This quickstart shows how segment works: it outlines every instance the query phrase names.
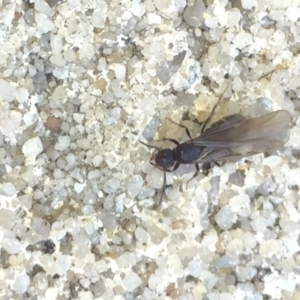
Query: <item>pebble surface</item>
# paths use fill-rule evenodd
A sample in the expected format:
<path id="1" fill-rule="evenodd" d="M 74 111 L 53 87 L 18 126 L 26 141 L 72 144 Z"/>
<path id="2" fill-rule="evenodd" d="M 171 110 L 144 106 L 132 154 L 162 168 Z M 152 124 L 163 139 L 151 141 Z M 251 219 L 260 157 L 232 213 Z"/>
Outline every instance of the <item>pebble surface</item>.
<path id="1" fill-rule="evenodd" d="M 300 29 L 300 1 L 226 0 L 148 0 L 116 1 L 46 0 L 24 1 L 2 1 L 0 12 L 0 173 L 0 299 L 101 299 L 106 300 L 145 299 L 258 299 L 300 299 L 299 246 L 300 198 L 299 191 L 300 163 L 298 155 L 300 144 L 298 112 L 300 108 Z M 288 110 L 292 116 L 290 139 L 283 148 L 268 154 L 261 154 L 236 162 L 212 167 L 207 175 L 201 174 L 186 186 L 194 171 L 193 166 L 182 166 L 176 172 L 167 174 L 167 189 L 160 209 L 152 208 L 159 199 L 163 173 L 149 164 L 152 150 L 140 144 L 138 140 L 169 148 L 168 142 L 152 142 L 165 137 L 186 141 L 185 132 L 166 118 L 183 123 L 195 137 L 200 131 L 199 125 L 193 121 L 203 122 L 230 81 L 230 86 L 215 113 L 214 121 L 230 114 L 241 113 L 248 118 L 281 109 Z"/>

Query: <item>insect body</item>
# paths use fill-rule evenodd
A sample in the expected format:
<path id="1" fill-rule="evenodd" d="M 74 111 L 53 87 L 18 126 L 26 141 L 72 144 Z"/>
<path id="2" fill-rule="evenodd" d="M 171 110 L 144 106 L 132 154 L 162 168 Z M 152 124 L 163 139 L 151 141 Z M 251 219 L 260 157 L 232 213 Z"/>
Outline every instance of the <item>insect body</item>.
<path id="1" fill-rule="evenodd" d="M 170 121 L 185 129 L 190 140 L 180 144 L 176 139 L 164 138 L 161 140 L 167 140 L 177 145 L 172 149 L 163 149 L 143 143 L 145 146 L 156 149 L 150 160 L 150 163 L 164 172 L 163 193 L 166 185 L 166 172 L 171 172 L 176 170 L 180 164 L 194 164 L 196 169 L 195 173 L 189 181 L 196 177 L 200 171 L 199 164 L 212 163 L 227 161 L 235 162 L 244 157 L 280 148 L 288 140 L 289 134 L 288 130 L 291 117 L 290 113 L 285 110 L 280 110 L 252 119 L 246 119 L 242 114 L 236 114 L 228 116 L 214 123 L 206 131 L 205 129 L 213 114 L 217 104 L 214 107 L 210 116 L 203 125 L 200 136 L 192 138 L 188 128 L 171 120 Z M 160 201 L 162 200 L 162 195 Z"/>

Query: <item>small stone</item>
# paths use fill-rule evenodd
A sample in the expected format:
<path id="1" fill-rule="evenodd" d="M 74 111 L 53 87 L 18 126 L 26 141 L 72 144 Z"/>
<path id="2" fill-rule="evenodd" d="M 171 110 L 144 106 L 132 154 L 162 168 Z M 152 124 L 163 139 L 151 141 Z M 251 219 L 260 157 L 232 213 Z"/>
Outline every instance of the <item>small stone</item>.
<path id="1" fill-rule="evenodd" d="M 15 280 L 13 284 L 12 283 L 12 288 L 16 293 L 21 294 L 26 292 L 28 287 L 30 283 L 30 278 L 25 271 L 24 272 L 20 274 L 16 274 L 15 276 Z"/>
<path id="2" fill-rule="evenodd" d="M 252 219 L 251 224 L 251 225 L 254 231 L 259 232 L 264 232 L 267 226 L 267 219 L 262 216 L 256 216 Z"/>
<path id="3" fill-rule="evenodd" d="M 35 157 L 43 151 L 43 145 L 39 137 L 34 137 L 36 138 L 32 138 L 25 142 L 22 147 L 22 151 L 25 157 Z"/>
<path id="4" fill-rule="evenodd" d="M 58 295 L 58 292 L 56 288 L 52 287 L 51 287 L 46 290 L 46 291 L 43 299 L 46 300 L 56 300 Z"/>
<path id="5" fill-rule="evenodd" d="M 150 237 L 147 231 L 141 227 L 137 227 L 135 231 L 135 235 L 136 239 L 142 243 L 148 243 L 150 239 Z"/>
<path id="6" fill-rule="evenodd" d="M 35 15 L 35 19 L 37 26 L 38 29 L 41 34 L 47 33 L 48 32 L 54 30 L 55 27 L 53 23 L 47 16 L 40 13 L 36 13 Z"/>
<path id="7" fill-rule="evenodd" d="M 84 138 L 77 140 L 77 146 L 82 149 L 87 150 L 90 148 L 90 142 L 87 138 Z"/>
<path id="8" fill-rule="evenodd" d="M 144 4 L 145 3 L 143 3 L 139 0 L 133 0 L 132 3 L 131 12 L 134 16 L 138 17 L 142 17 L 145 14 L 146 10 Z"/>
<path id="9" fill-rule="evenodd" d="M 44 237 L 48 237 L 49 234 L 51 229 L 51 226 L 49 222 L 43 219 L 39 218 L 33 218 L 32 223 L 32 227 L 36 232 Z"/>
<path id="10" fill-rule="evenodd" d="M 244 85 L 243 81 L 238 77 L 235 77 L 233 80 L 232 88 L 236 93 L 241 92 L 244 90 Z"/>
<path id="11" fill-rule="evenodd" d="M 83 184 L 79 183 L 75 183 L 74 185 L 74 189 L 76 193 L 81 193 L 84 189 L 86 185 L 85 183 Z"/>
<path id="12" fill-rule="evenodd" d="M 14 225 L 17 219 L 17 216 L 13 211 L 3 208 L 1 209 L 0 210 L 0 226 L 5 229 L 10 230 Z"/>
<path id="13" fill-rule="evenodd" d="M 297 22 L 297 21 L 300 17 L 300 12 L 299 7 L 288 7 L 286 11 L 286 15 L 288 20 L 292 22 Z"/>
<path id="14" fill-rule="evenodd" d="M 120 181 L 119 180 L 115 178 L 112 178 L 105 182 L 105 183 L 103 187 L 103 191 L 108 194 L 112 194 L 117 192 L 120 191 L 121 187 Z"/>
<path id="15" fill-rule="evenodd" d="M 237 218 L 236 214 L 234 214 L 230 207 L 226 206 L 223 206 L 215 216 L 215 220 L 219 227 L 224 230 L 230 229 L 235 222 L 236 222 Z"/>
<path id="16" fill-rule="evenodd" d="M 128 183 L 127 184 L 127 189 L 128 193 L 132 199 L 136 197 L 138 195 L 142 188 L 143 184 L 143 180 L 142 176 L 137 174 L 130 178 Z"/>
<path id="17" fill-rule="evenodd" d="M 282 241 L 280 240 L 276 240 L 273 239 L 269 240 L 265 240 L 260 243 L 259 248 L 259 253 L 262 257 L 266 257 L 270 258 L 273 256 L 275 256 L 280 257 L 283 253 L 283 248 Z"/>
<path id="18" fill-rule="evenodd" d="M 98 178 L 100 178 L 102 173 L 101 172 L 100 170 L 91 170 L 88 174 L 88 180 L 100 179 Z"/>
<path id="19" fill-rule="evenodd" d="M 16 254 L 20 252 L 23 248 L 23 246 L 20 241 L 16 238 L 12 238 L 7 237 L 3 238 L 1 246 L 3 248 L 10 254 Z"/>
<path id="20" fill-rule="evenodd" d="M 177 72 L 181 65 L 185 57 L 186 53 L 186 51 L 183 51 L 176 55 L 175 55 L 172 61 L 167 60 L 163 61 L 157 71 L 157 76 L 163 84 L 167 84 L 173 75 Z"/>
<path id="21" fill-rule="evenodd" d="M 15 98 L 17 93 L 15 87 L 10 83 L 5 80 L 1 79 L 0 80 L 0 100 L 2 97 L 2 100 L 9 102 L 13 101 Z"/>
<path id="22" fill-rule="evenodd" d="M 59 275 L 64 275 L 70 268 L 72 264 L 72 261 L 70 255 L 62 255 L 57 258 L 56 263 L 57 264 L 56 273 Z"/>
<path id="23" fill-rule="evenodd" d="M 21 113 L 14 110 L 12 110 L 5 113 L 0 113 L 0 127 L 3 134 L 7 136 L 14 136 L 16 132 L 19 128 L 22 121 L 22 115 Z M 0 88 L 1 90 L 1 86 L 0 84 Z M 1 83 L 1 79 L 0 81 Z"/>
<path id="24" fill-rule="evenodd" d="M 7 182 L 3 184 L 2 187 L 3 192 L 8 196 L 14 196 L 16 194 L 16 190 L 15 186 L 11 183 L 9 182 Z"/>
<path id="25" fill-rule="evenodd" d="M 205 19 L 205 25 L 209 28 L 213 29 L 218 27 L 218 18 L 213 16 L 211 16 Z"/>
<path id="26" fill-rule="evenodd" d="M 35 0 L 34 5 L 35 10 L 39 11 L 41 13 L 50 17 L 51 17 L 55 14 L 54 13 L 53 9 L 49 6 L 47 2 L 43 0 Z"/>
<path id="27" fill-rule="evenodd" d="M 198 261 L 197 259 L 194 259 L 189 262 L 188 267 L 190 275 L 196 278 L 200 278 L 202 273 L 207 270 L 206 264 L 203 262 Z"/>
<path id="28" fill-rule="evenodd" d="M 93 159 L 93 164 L 95 168 L 99 167 L 103 160 L 102 156 L 98 155 L 96 155 Z"/>
<path id="29" fill-rule="evenodd" d="M 83 114 L 78 113 L 74 113 L 73 116 L 74 121 L 75 121 L 79 124 L 81 124 L 83 122 L 85 115 Z"/>
<path id="30" fill-rule="evenodd" d="M 127 292 L 131 292 L 133 291 L 142 284 L 142 280 L 141 279 L 136 273 L 131 270 L 129 270 L 129 271 L 125 276 L 123 280 L 123 285 Z"/>
<path id="31" fill-rule="evenodd" d="M 55 145 L 55 149 L 60 151 L 64 151 L 64 150 L 68 149 L 68 148 L 70 145 L 70 137 L 68 136 L 59 136 L 58 139 L 57 143 Z"/>
<path id="32" fill-rule="evenodd" d="M 68 164 L 68 166 L 70 169 L 76 165 L 76 161 L 77 161 L 76 157 L 73 153 L 69 153 L 66 157 L 66 160 Z"/>
<path id="33" fill-rule="evenodd" d="M 204 19 L 203 16 L 204 10 L 205 12 L 205 7 L 202 1 L 197 1 L 191 6 L 187 6 L 184 12 L 183 17 L 187 24 L 193 27 L 199 27 L 202 23 Z"/>
<path id="34" fill-rule="evenodd" d="M 241 4 L 244 9 L 247 10 L 251 10 L 256 7 L 257 7 L 257 0 L 241 0 Z"/>
<path id="35" fill-rule="evenodd" d="M 227 25 L 230 27 L 237 26 L 242 16 L 240 11 L 236 8 L 234 8 L 228 12 L 228 16 Z"/>
<path id="36" fill-rule="evenodd" d="M 138 257 L 136 253 L 130 252 L 126 252 L 122 254 L 116 259 L 117 266 L 118 265 L 120 268 L 129 267 L 133 265 L 136 265 L 138 261 Z"/>
<path id="37" fill-rule="evenodd" d="M 110 111 L 108 116 L 104 121 L 104 125 L 109 126 L 113 125 L 117 123 L 121 116 L 121 109 L 118 107 L 113 108 L 111 111 Z"/>
<path id="38" fill-rule="evenodd" d="M 56 132 L 60 130 L 62 124 L 62 120 L 60 118 L 56 118 L 56 117 L 51 116 L 49 117 L 48 117 L 46 121 L 45 126 L 51 130 L 51 131 Z"/>
<path id="39" fill-rule="evenodd" d="M 102 28 L 105 26 L 105 22 L 107 17 L 107 6 L 106 2 L 101 0 L 97 2 L 100 8 L 102 9 L 97 9 L 95 10 L 91 19 L 92 25 L 96 28 Z"/>
<path id="40" fill-rule="evenodd" d="M 23 120 L 27 127 L 28 127 L 34 124 L 38 119 L 38 114 L 34 113 L 32 113 L 28 112 L 24 114 L 23 119 Z"/>

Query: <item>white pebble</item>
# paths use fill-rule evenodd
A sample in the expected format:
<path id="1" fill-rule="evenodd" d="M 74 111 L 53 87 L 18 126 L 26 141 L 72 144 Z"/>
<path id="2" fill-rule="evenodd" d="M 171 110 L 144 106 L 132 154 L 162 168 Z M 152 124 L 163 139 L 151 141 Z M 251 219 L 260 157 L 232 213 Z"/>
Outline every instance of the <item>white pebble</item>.
<path id="1" fill-rule="evenodd" d="M 235 92 L 240 92 L 244 90 L 244 84 L 242 80 L 238 77 L 236 77 L 233 79 L 233 83 L 232 88 Z"/>
<path id="2" fill-rule="evenodd" d="M 136 253 L 130 252 L 126 252 L 122 254 L 116 259 L 116 262 L 119 267 L 120 268 L 129 267 L 133 265 L 137 264 L 138 260 L 138 257 Z"/>
<path id="3" fill-rule="evenodd" d="M 128 193 L 132 199 L 137 196 L 140 192 L 142 188 L 143 184 L 143 180 L 142 176 L 137 174 L 130 178 L 128 183 L 127 184 L 127 189 Z"/>
<path id="4" fill-rule="evenodd" d="M 104 125 L 108 126 L 113 125 L 117 123 L 121 116 L 121 109 L 118 107 L 113 108 L 111 111 L 110 110 L 108 117 L 103 121 Z"/>
<path id="5" fill-rule="evenodd" d="M 75 121 L 79 124 L 81 124 L 83 122 L 85 115 L 83 114 L 78 113 L 74 113 L 73 116 L 74 121 Z"/>
<path id="6" fill-rule="evenodd" d="M 251 222 L 251 225 L 254 231 L 259 232 L 264 232 L 267 226 L 267 219 L 262 216 L 257 216 L 253 217 L 253 218 Z"/>
<path id="7" fill-rule="evenodd" d="M 60 169 L 54 169 L 53 173 L 53 177 L 56 179 L 61 179 L 65 177 L 65 173 Z"/>
<path id="8" fill-rule="evenodd" d="M 15 276 L 15 280 L 11 287 L 16 293 L 21 294 L 26 292 L 28 287 L 30 283 L 30 278 L 25 271 L 21 274 L 16 274 Z"/>
<path id="9" fill-rule="evenodd" d="M 74 185 L 74 189 L 76 192 L 77 193 L 81 193 L 85 187 L 86 186 L 85 182 L 84 184 L 79 183 L 75 183 Z"/>
<path id="10" fill-rule="evenodd" d="M 298 7 L 288 7 L 286 11 L 286 16 L 289 21 L 293 22 L 297 22 L 298 18 L 299 20 L 300 15 L 300 11 Z"/>
<path id="11" fill-rule="evenodd" d="M 119 180 L 115 178 L 112 178 L 105 182 L 105 183 L 103 187 L 104 192 L 110 194 L 111 194 L 115 193 L 121 189 L 121 185 Z"/>
<path id="12" fill-rule="evenodd" d="M 272 256 L 276 256 L 279 258 L 283 252 L 283 247 L 282 242 L 281 240 L 277 240 L 271 239 L 273 240 L 265 240 L 260 243 L 259 248 L 259 254 L 264 257 L 268 257 L 271 258 Z"/>
<path id="13" fill-rule="evenodd" d="M 238 25 L 239 22 L 242 16 L 240 12 L 237 8 L 234 8 L 228 12 L 228 17 L 227 24 L 229 27 Z"/>
<path id="14" fill-rule="evenodd" d="M 52 287 L 51 287 L 46 290 L 45 295 L 43 299 L 46 300 L 56 300 L 58 295 L 58 292 L 56 288 Z"/>
<path id="15" fill-rule="evenodd" d="M 34 5 L 35 10 L 39 11 L 41 13 L 50 17 L 53 16 L 54 12 L 52 8 L 50 7 L 46 1 L 42 0 L 35 0 Z"/>
<path id="16" fill-rule="evenodd" d="M 23 119 L 23 120 L 27 127 L 28 127 L 34 124 L 38 119 L 38 114 L 34 113 L 32 113 L 28 112 L 24 114 Z"/>
<path id="17" fill-rule="evenodd" d="M 76 164 L 76 157 L 73 153 L 69 153 L 66 157 L 66 158 L 68 165 L 69 168 L 74 167 Z"/>
<path id="18" fill-rule="evenodd" d="M 77 140 L 77 146 L 82 149 L 87 150 L 90 148 L 90 143 L 88 139 L 84 138 Z"/>
<path id="19" fill-rule="evenodd" d="M 98 155 L 96 155 L 93 159 L 93 166 L 95 167 L 99 167 L 103 160 L 102 156 Z"/>
<path id="20" fill-rule="evenodd" d="M 38 13 L 35 14 L 35 19 L 38 29 L 41 34 L 46 33 L 50 31 L 54 30 L 55 27 L 52 21 L 45 15 Z"/>
<path id="21" fill-rule="evenodd" d="M 269 167 L 273 168 L 280 164 L 281 164 L 281 163 L 283 159 L 282 157 L 275 155 L 271 155 L 267 157 L 263 160 L 264 165 L 268 165 Z"/>
<path id="22" fill-rule="evenodd" d="M 12 111 L 9 111 L 4 114 L 0 114 L 0 125 L 2 133 L 7 136 L 14 135 L 19 128 L 22 121 L 22 115 L 21 113 L 14 110 L 10 110 Z M 1 90 L 1 86 L 0 84 L 0 88 Z M 0 97 L 1 99 L 1 94 Z"/>
<path id="23" fill-rule="evenodd" d="M 101 176 L 102 172 L 99 170 L 91 170 L 88 174 L 88 180 L 90 180 L 99 179 Z"/>
<path id="24" fill-rule="evenodd" d="M 218 26 L 218 19 L 216 17 L 212 16 L 211 16 L 205 19 L 205 25 L 208 27 L 214 29 L 212 28 L 217 28 Z"/>
<path id="25" fill-rule="evenodd" d="M 226 230 L 232 227 L 232 225 L 236 222 L 237 218 L 236 214 L 234 214 L 230 207 L 226 206 L 223 206 L 215 216 L 215 220 L 218 225 L 221 229 Z"/>
<path id="26" fill-rule="evenodd" d="M 43 151 L 43 146 L 41 141 L 39 137 L 34 137 L 36 138 L 32 138 L 25 142 L 22 147 L 22 151 L 25 157 L 35 157 Z"/>
<path id="27" fill-rule="evenodd" d="M 58 139 L 57 143 L 55 145 L 55 149 L 60 151 L 64 151 L 64 150 L 68 149 L 68 148 L 70 145 L 70 137 L 68 136 L 59 136 Z"/>
<path id="28" fill-rule="evenodd" d="M 132 3 L 131 11 L 134 16 L 139 17 L 143 16 L 145 14 L 146 10 L 144 5 L 141 1 L 137 0 L 133 0 Z"/>
<path id="29" fill-rule="evenodd" d="M 289 236 L 285 236 L 280 239 L 282 240 L 288 255 L 292 255 L 291 256 L 299 252 L 300 248 L 298 242 L 298 241 L 293 238 Z"/>
<path id="30" fill-rule="evenodd" d="M 125 276 L 123 280 L 123 284 L 126 291 L 131 292 L 142 284 L 142 280 L 141 279 L 136 273 L 131 270 L 129 270 L 129 271 Z"/>
<path id="31" fill-rule="evenodd" d="M 150 241 L 150 237 L 147 231 L 141 227 L 137 227 L 137 229 L 135 231 L 135 235 L 136 239 L 142 243 L 148 243 Z"/>
<path id="32" fill-rule="evenodd" d="M 41 218 L 33 218 L 31 225 L 32 227 L 36 232 L 44 237 L 48 237 L 49 234 L 51 229 L 51 226 L 49 222 Z"/>
<path id="33" fill-rule="evenodd" d="M 90 291 L 79 291 L 78 294 L 78 298 L 76 299 L 83 300 L 93 300 L 95 299 L 93 293 Z M 113 298 L 115 299 L 116 297 L 114 296 Z"/>
<path id="34" fill-rule="evenodd" d="M 0 79 L 0 100 L 2 97 L 2 100 L 9 102 L 13 101 L 15 99 L 16 95 L 16 90 L 14 86 L 8 82 L 2 79 Z"/>
<path id="35" fill-rule="evenodd" d="M 247 10 L 245 9 L 249 10 L 253 10 L 251 9 L 257 7 L 257 0 L 241 0 L 241 4 L 244 9 Z"/>
<path id="36" fill-rule="evenodd" d="M 1 246 L 3 248 L 10 254 L 15 254 L 19 253 L 22 249 L 23 247 L 20 241 L 16 238 L 14 238 L 4 237 L 2 241 Z"/>
<path id="37" fill-rule="evenodd" d="M 16 213 L 8 209 L 3 208 L 1 209 L 0 210 L 0 229 L 1 227 L 7 230 L 10 230 L 15 224 L 17 220 L 17 216 Z M 1 229 L 0 231 L 1 233 Z"/>
<path id="38" fill-rule="evenodd" d="M 100 1 L 101 9 L 99 9 L 95 10 L 91 20 L 93 26 L 97 28 L 103 28 L 105 25 L 105 23 L 107 15 L 107 3 L 106 5 L 105 1 Z M 98 4 L 99 2 L 99 0 L 98 0 Z"/>
<path id="39" fill-rule="evenodd" d="M 200 278 L 202 273 L 207 270 L 207 267 L 206 267 L 204 262 L 199 261 L 196 259 L 194 259 L 189 262 L 188 267 L 190 275 L 196 278 Z"/>
<path id="40" fill-rule="evenodd" d="M 57 266 L 56 271 L 56 273 L 60 275 L 64 275 L 69 269 L 70 268 L 72 263 L 70 255 L 63 255 L 59 257 L 58 257 L 56 261 Z"/>
<path id="41" fill-rule="evenodd" d="M 16 189 L 14 185 L 10 182 L 6 182 L 8 183 L 4 183 L 2 186 L 2 189 L 4 193 L 8 196 L 12 196 L 16 194 Z"/>

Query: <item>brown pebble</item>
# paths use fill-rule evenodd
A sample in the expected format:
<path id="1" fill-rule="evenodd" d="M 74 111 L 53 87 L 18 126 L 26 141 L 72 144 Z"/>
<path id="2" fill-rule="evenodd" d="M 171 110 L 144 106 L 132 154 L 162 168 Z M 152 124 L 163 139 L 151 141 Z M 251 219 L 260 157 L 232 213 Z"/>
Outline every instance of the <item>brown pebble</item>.
<path id="1" fill-rule="evenodd" d="M 56 117 L 51 116 L 49 117 L 48 117 L 46 121 L 45 126 L 52 131 L 56 132 L 60 130 L 62 124 L 62 120 L 60 118 L 56 118 Z"/>

